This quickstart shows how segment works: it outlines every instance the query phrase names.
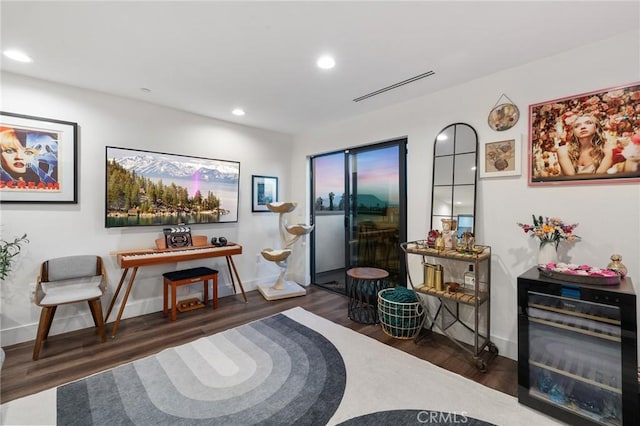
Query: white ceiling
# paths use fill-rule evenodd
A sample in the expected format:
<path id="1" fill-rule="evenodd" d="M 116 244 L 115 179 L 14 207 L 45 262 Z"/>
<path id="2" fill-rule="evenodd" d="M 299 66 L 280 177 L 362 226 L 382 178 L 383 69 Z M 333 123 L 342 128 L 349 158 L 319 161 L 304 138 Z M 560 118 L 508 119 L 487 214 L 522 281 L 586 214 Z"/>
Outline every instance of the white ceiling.
<path id="1" fill-rule="evenodd" d="M 33 64 L 21 64 L 2 58 L 2 70 L 153 103 L 232 122 L 289 133 L 298 133 L 420 96 L 640 27 L 640 2 L 588 1 L 497 1 L 418 1 L 296 2 L 246 1 L 42 2 L 1 1 L 1 49 L 20 48 L 33 57 Z M 356 103 L 353 99 L 432 70 L 436 74 Z M 338 65 L 331 71 L 322 71 L 314 63 L 321 53 L 333 53 Z M 230 111 L 240 105 L 248 114 L 235 118 Z M 607 60 L 605 52 L 593 52 L 594 61 Z"/>

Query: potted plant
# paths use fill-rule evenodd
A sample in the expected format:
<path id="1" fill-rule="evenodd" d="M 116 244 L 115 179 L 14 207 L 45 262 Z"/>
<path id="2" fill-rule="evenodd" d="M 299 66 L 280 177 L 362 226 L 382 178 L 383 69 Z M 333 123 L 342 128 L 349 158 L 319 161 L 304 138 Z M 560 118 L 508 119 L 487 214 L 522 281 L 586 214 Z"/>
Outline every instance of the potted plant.
<path id="1" fill-rule="evenodd" d="M 22 244 L 28 243 L 27 234 L 22 235 L 24 236 L 18 237 L 11 241 L 0 240 L 0 281 L 4 281 L 11 270 L 12 265 L 15 256 L 19 254 L 22 248 Z"/>
<path id="2" fill-rule="evenodd" d="M 11 269 L 14 257 L 18 255 L 22 248 L 22 244 L 28 243 L 27 234 L 22 235 L 24 236 L 18 237 L 11 241 L 0 240 L 0 281 L 4 281 Z M 0 347 L 0 368 L 3 364 L 5 356 L 4 350 Z"/>

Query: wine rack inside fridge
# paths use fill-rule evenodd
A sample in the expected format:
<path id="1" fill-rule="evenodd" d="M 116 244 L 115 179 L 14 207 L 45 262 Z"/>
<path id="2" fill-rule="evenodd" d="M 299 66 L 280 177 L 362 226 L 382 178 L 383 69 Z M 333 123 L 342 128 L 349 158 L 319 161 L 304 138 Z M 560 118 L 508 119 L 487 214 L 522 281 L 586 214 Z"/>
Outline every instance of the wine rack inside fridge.
<path id="1" fill-rule="evenodd" d="M 518 277 L 519 319 L 519 384 L 518 395 L 520 402 L 572 424 L 619 425 L 636 424 L 638 396 L 635 303 L 635 295 L 620 293 L 613 289 L 601 289 L 565 283 L 550 283 L 551 279 L 541 277 L 544 282 Z"/>

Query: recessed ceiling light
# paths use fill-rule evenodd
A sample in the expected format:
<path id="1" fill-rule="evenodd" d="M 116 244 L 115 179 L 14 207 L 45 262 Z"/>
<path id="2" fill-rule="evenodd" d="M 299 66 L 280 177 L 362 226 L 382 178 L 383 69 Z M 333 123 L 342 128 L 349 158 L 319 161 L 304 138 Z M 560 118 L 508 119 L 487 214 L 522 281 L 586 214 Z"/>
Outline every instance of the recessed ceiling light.
<path id="1" fill-rule="evenodd" d="M 437 140 L 440 141 L 447 140 L 448 138 L 448 136 L 446 134 L 442 133 L 437 136 Z"/>
<path id="2" fill-rule="evenodd" d="M 237 116 L 243 116 L 245 115 L 245 111 L 243 109 L 239 108 L 235 108 L 231 113 Z"/>
<path id="3" fill-rule="evenodd" d="M 12 49 L 8 50 L 3 51 L 4 56 L 16 61 L 25 63 L 29 63 L 33 62 L 33 59 L 26 54 L 20 51 Z"/>
<path id="4" fill-rule="evenodd" d="M 325 55 L 320 57 L 317 61 L 317 66 L 322 69 L 330 69 L 335 67 L 335 62 L 334 58 L 328 55 Z"/>

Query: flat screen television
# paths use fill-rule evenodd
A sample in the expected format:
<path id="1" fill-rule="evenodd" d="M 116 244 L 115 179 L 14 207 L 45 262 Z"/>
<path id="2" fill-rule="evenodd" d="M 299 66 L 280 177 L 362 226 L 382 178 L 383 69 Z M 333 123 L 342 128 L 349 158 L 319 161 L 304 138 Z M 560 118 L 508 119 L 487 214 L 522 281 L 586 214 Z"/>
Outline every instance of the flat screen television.
<path id="1" fill-rule="evenodd" d="M 182 225 L 238 222 L 238 215 L 240 162 L 106 146 L 106 179 L 105 224 L 106 228 L 117 227 Z"/>

